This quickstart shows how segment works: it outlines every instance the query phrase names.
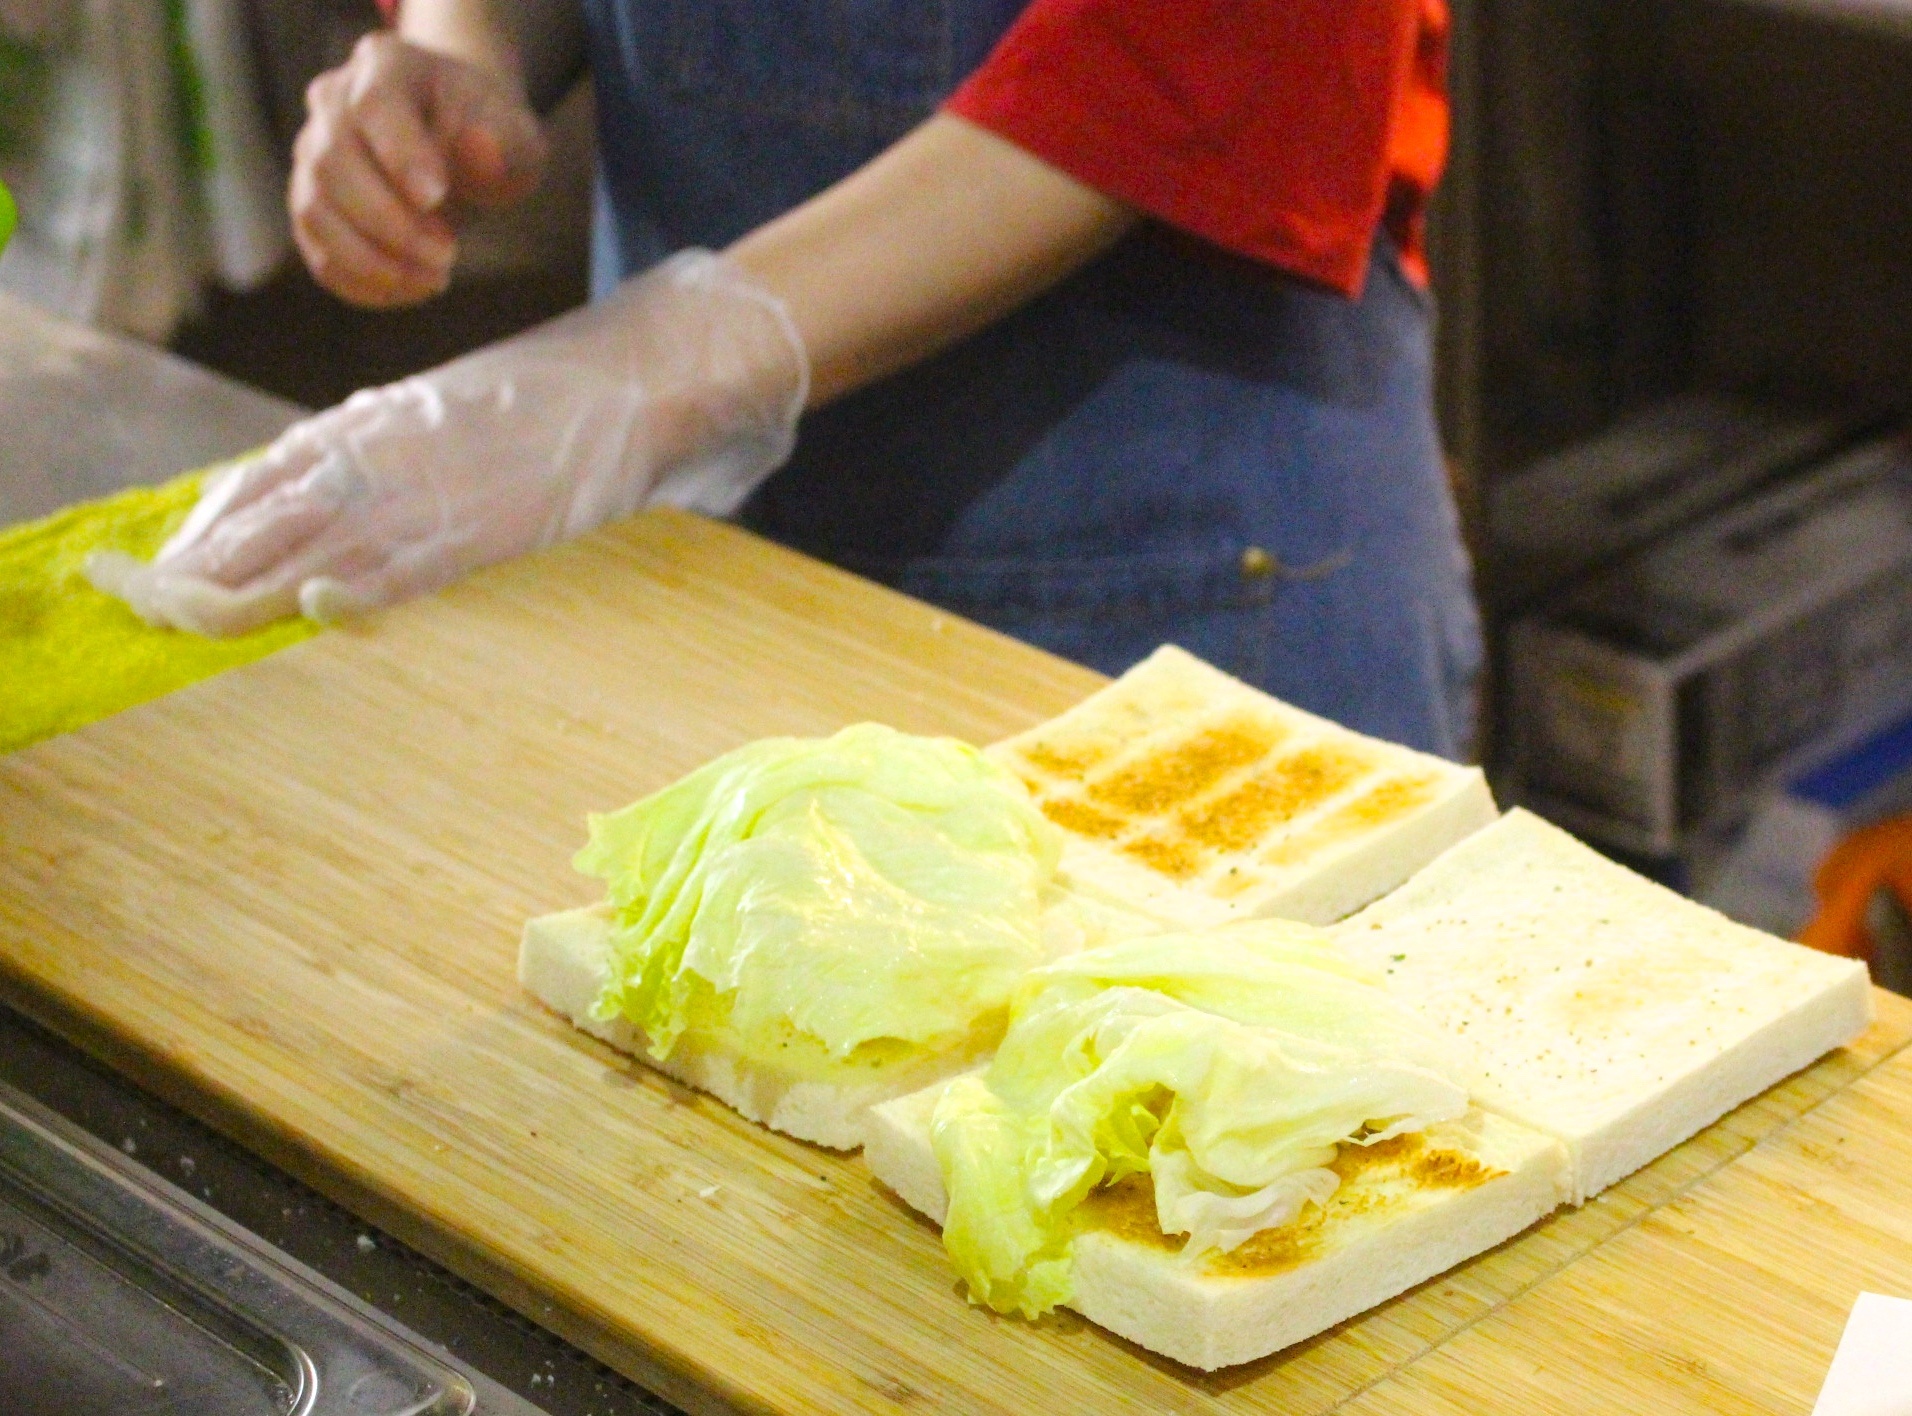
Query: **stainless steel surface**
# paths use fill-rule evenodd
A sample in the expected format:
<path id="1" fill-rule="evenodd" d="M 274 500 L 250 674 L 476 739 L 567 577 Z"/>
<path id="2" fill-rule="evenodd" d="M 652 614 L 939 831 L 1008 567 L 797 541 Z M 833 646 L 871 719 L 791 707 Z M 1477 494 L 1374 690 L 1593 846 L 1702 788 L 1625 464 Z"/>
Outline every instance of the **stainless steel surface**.
<path id="1" fill-rule="evenodd" d="M 430 1355 L 388 1320 L 303 1276 L 259 1241 L 95 1141 L 20 1093 L 0 1088 L 0 1322 L 26 1340 L 0 1343 L 0 1385 L 30 1412 L 74 1416 L 123 1411 L 134 1401 L 151 1413 L 255 1412 L 286 1416 L 467 1416 L 480 1408 L 470 1380 Z M 501 1416 L 527 1416 L 533 1408 L 501 1392 L 487 1405 Z"/>
<path id="2" fill-rule="evenodd" d="M 301 415 L 302 409 L 200 368 L 156 348 L 61 321 L 12 296 L 0 292 L 0 526 L 48 514 L 63 506 L 135 485 L 153 483 L 264 444 Z"/>
<path id="3" fill-rule="evenodd" d="M 277 1264 L 300 1274 L 343 1301 L 396 1320 L 440 1361 L 457 1368 L 480 1394 L 479 1413 L 535 1410 L 554 1416 L 676 1416 L 676 1410 L 234 1144 L 111 1072 L 13 1011 L 0 1005 L 0 1084 L 28 1094 L 93 1139 L 88 1143 L 128 1174 L 168 1182 L 167 1193 L 184 1194 L 202 1215 L 217 1212 L 219 1224 L 269 1251 Z M 502 1388 L 530 1401 L 528 1408 L 493 1404 Z M 20 1416 L 3 1398 L 11 1386 L 0 1363 L 0 1412 Z M 10 1260 L 0 1248 L 0 1290 Z M 0 1348 L 5 1348 L 6 1318 L 0 1310 Z"/>

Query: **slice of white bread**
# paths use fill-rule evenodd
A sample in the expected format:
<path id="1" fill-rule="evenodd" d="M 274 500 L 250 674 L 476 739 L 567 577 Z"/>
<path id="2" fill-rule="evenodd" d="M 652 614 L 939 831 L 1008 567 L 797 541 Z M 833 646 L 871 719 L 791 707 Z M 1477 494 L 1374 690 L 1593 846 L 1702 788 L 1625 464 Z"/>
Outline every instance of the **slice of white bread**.
<path id="1" fill-rule="evenodd" d="M 1481 773 L 1349 732 L 1251 689 L 1181 650 L 1167 647 L 1051 723 L 988 750 L 1032 786 L 1040 806 L 1066 833 L 1065 859 L 1044 914 L 1045 948 L 1052 957 L 1142 929 L 1197 928 L 1253 913 L 1277 913 L 1312 921 L 1335 919 L 1377 895 L 1494 815 Z M 800 1138 L 847 1150 L 859 1144 L 863 1114 L 871 1104 L 915 1089 L 985 1057 L 999 1036 L 1001 1019 L 991 1019 L 938 1055 L 874 1051 L 857 1066 L 828 1059 L 814 1040 L 791 1031 L 788 1064 L 753 1064 L 725 1036 L 686 1034 L 661 1064 L 628 1023 L 591 1020 L 588 1010 L 608 976 L 609 915 L 590 908 L 530 920 L 521 945 L 519 979 L 533 994 L 581 1028 L 731 1105 L 746 1117 Z M 1186 837 L 1165 854 L 1158 850 L 1176 831 Z M 1107 822 L 1121 822 L 1119 831 L 1095 835 Z M 1181 860 L 1200 864 L 1194 876 L 1180 869 Z"/>
<path id="2" fill-rule="evenodd" d="M 1342 1146 L 1334 1164 L 1343 1182 L 1325 1207 L 1308 1206 L 1295 1223 L 1262 1232 L 1233 1252 L 1186 1261 L 1159 1231 L 1147 1176 L 1137 1176 L 1091 1195 L 1074 1248 L 1074 1297 L 1067 1306 L 1125 1338 L 1190 1366 L 1210 1370 L 1252 1360 L 1320 1332 L 1514 1235 L 1556 1207 L 1566 1197 L 1567 1152 L 1552 1139 L 1475 1108 L 1463 1119 L 1370 1147 Z M 864 1151 L 872 1171 L 904 1201 L 940 1225 L 947 1198 L 930 1139 L 930 1120 L 946 1082 L 874 1108 Z"/>
<path id="3" fill-rule="evenodd" d="M 1055 719 L 987 749 L 1028 785 L 1044 813 L 1065 830 L 1064 876 L 1193 929 L 1256 914 L 1328 924 L 1382 895 L 1449 846 L 1495 819 L 1495 807 L 1480 771 L 1349 731 L 1257 691 L 1174 646 L 1164 646 L 1123 676 Z"/>
<path id="4" fill-rule="evenodd" d="M 1003 1016 L 981 1018 L 971 1033 L 934 1052 L 900 1045 L 866 1044 L 847 1059 L 831 1058 L 819 1041 L 791 1027 L 782 1040 L 774 1066 L 745 1057 L 733 1038 L 687 1030 L 664 1061 L 655 1060 L 641 1031 L 625 1019 L 596 1020 L 589 1011 L 611 974 L 612 911 L 603 903 L 533 918 L 522 933 L 518 971 L 520 985 L 576 1026 L 683 1083 L 707 1091 L 753 1121 L 798 1138 L 840 1150 L 859 1147 L 869 1107 L 964 1070 L 989 1056 L 1001 1040 Z M 1043 893 L 1042 933 L 1045 956 L 1052 958 L 1166 926 L 1161 922 L 1095 895 L 1052 886 Z"/>
<path id="5" fill-rule="evenodd" d="M 593 1019 L 589 1011 L 611 973 L 612 916 L 608 906 L 598 905 L 537 917 L 525 924 L 519 955 L 519 980 L 535 997 L 576 1026 L 679 1081 L 712 1094 L 750 1120 L 804 1140 L 840 1150 L 861 1146 L 869 1107 L 965 1069 L 991 1054 L 1001 1037 L 1001 1018 L 990 1020 L 969 1037 L 940 1053 L 915 1049 L 864 1049 L 847 1061 L 830 1058 L 822 1044 L 792 1029 L 784 1049 L 789 1061 L 773 1066 L 747 1060 L 723 1039 L 686 1032 L 663 1062 L 651 1057 L 643 1032 L 621 1017 L 607 1022 Z"/>
<path id="6" fill-rule="evenodd" d="M 1871 996 L 1864 964 L 1819 953 L 1742 926 L 1631 872 L 1526 811 L 1518 809 L 1445 853 L 1396 891 L 1331 930 L 1349 954 L 1385 972 L 1391 987 L 1432 1021 L 1458 1032 L 1477 1048 L 1486 1074 L 1473 1095 L 1482 1107 L 1563 1140 L 1573 1157 L 1573 1199 L 1577 1204 L 1687 1138 L 1728 1110 L 1857 1035 L 1871 1020 Z"/>

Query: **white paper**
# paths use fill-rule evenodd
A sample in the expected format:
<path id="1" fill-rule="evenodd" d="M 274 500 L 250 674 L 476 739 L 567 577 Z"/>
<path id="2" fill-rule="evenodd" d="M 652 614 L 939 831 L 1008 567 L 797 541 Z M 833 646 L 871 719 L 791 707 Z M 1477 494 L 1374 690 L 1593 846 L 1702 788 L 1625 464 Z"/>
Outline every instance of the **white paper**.
<path id="1" fill-rule="evenodd" d="M 1850 1315 L 1811 1416 L 1912 1416 L 1912 1301 L 1861 1292 Z"/>

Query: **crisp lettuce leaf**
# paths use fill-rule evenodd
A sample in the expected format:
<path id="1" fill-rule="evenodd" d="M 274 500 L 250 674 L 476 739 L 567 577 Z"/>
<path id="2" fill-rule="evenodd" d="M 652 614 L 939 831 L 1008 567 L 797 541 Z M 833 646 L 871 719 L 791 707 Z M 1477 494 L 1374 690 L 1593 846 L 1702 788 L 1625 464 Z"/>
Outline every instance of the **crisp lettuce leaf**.
<path id="1" fill-rule="evenodd" d="M 1394 999 L 1317 929 L 1277 921 L 1253 921 L 1196 935 L 1164 934 L 1109 943 L 1029 972 L 1017 987 L 1008 1031 L 987 1073 L 951 1087 L 939 1102 L 930 1131 L 950 1199 L 945 1245 L 977 1301 L 1033 1317 L 1069 1297 L 1068 1258 L 1080 1204 L 1093 1188 L 1143 1171 L 1151 1175 L 1162 1232 L 1189 1235 L 1185 1255 L 1234 1247 L 1261 1229 L 1291 1222 L 1307 1203 L 1325 1203 L 1339 1183 L 1329 1166 L 1340 1143 L 1370 1143 L 1464 1114 L 1473 1068 L 1463 1050 Z"/>
<path id="2" fill-rule="evenodd" d="M 1022 1160 L 1040 1141 L 1041 1116 L 1009 1105 L 974 1073 L 955 1078 L 939 1100 L 932 1132 L 937 1156 L 952 1203 L 945 1219 L 944 1242 L 967 1281 L 972 1299 L 1004 1312 L 1019 1311 L 1030 1317 L 1052 1309 L 1072 1296 L 1068 1232 L 1027 1201 Z"/>
<path id="3" fill-rule="evenodd" d="M 662 1059 L 689 1027 L 720 1030 L 750 1057 L 773 1057 L 793 1027 L 841 1060 L 871 1044 L 932 1046 L 965 1035 L 991 1012 L 1002 1013 L 1018 977 L 1047 956 L 1042 907 L 1060 856 L 1060 836 L 1014 777 L 965 744 L 863 723 L 825 739 L 768 739 L 746 745 L 621 812 L 590 818 L 590 842 L 575 861 L 579 870 L 603 880 L 616 913 L 615 969 L 595 1007 L 599 1017 L 625 1016 L 642 1029 Z"/>

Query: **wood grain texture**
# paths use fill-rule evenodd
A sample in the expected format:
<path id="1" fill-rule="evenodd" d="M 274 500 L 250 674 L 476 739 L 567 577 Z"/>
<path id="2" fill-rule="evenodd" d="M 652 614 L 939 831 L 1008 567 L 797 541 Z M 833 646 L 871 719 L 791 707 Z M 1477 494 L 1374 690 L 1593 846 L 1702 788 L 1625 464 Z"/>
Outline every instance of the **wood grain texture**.
<path id="1" fill-rule="evenodd" d="M 1912 1055 L 1901 1051 L 1799 1121 L 1779 1129 L 1708 1181 L 1638 1218 L 1596 1250 L 1456 1337 L 1423 1361 L 1344 1409 L 1352 1416 L 1454 1416 L 1481 1411 L 1479 1393 L 1493 1393 L 1497 1407 L 1542 1415 L 1619 1411 L 1803 1416 L 1811 1407 L 1851 1307 L 1861 1291 L 1912 1294 Z"/>
<path id="2" fill-rule="evenodd" d="M 1762 1234 L 1793 1214 L 1792 1189 L 1746 1180 L 1835 1107 L 1867 1104 L 1891 1123 L 1853 1124 L 1838 1157 L 1870 1154 L 1912 1106 L 1878 1066 L 1912 1038 L 1912 1005 L 1882 993 L 1880 1022 L 1861 1042 L 1787 1081 L 1599 1198 L 1290 1353 L 1208 1377 L 1186 1372 L 1066 1315 L 1034 1325 L 966 1306 L 934 1232 L 876 1186 L 859 1162 L 772 1135 L 593 1042 L 522 996 L 513 978 L 517 932 L 526 916 L 589 900 L 591 884 L 569 871 L 587 810 L 617 807 L 742 741 L 772 733 L 822 733 L 863 717 L 988 742 L 1053 714 L 1101 682 L 1096 676 L 722 526 L 660 512 L 474 580 L 352 633 L 337 633 L 0 762 L 0 985 L 12 1001 L 634 1377 L 696 1411 L 1322 1411 L 1408 1389 L 1431 1410 L 1517 1409 L 1497 1361 L 1523 1344 L 1603 1368 L 1572 1284 L 1609 1284 L 1624 1298 L 1694 1284 L 1730 1313 L 1743 1265 L 1757 1266 Z M 1815 1271 L 1785 1371 L 1823 1370 L 1840 1248 L 1794 1255 Z M 1830 1186 L 1843 1172 L 1800 1151 L 1799 1175 Z M 1888 1222 L 1860 1205 L 1854 1245 Z M 1613 1341 L 1631 1352 L 1645 1339 L 1615 1318 Z M 1689 1210 L 1713 1227 L 1681 1231 Z"/>

